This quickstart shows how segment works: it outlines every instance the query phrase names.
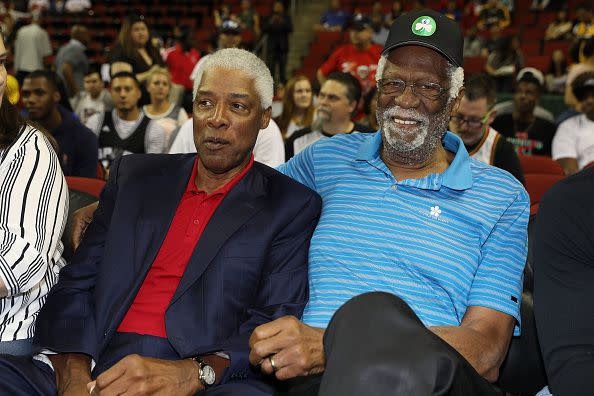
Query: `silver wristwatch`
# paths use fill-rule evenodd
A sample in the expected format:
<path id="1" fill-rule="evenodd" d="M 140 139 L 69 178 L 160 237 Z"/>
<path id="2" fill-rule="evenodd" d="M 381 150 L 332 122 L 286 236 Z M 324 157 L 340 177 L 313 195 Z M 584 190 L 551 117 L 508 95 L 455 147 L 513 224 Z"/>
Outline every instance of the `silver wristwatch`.
<path id="1" fill-rule="evenodd" d="M 212 366 L 205 362 L 202 358 L 198 357 L 191 358 L 198 364 L 199 370 L 198 376 L 199 380 L 206 389 L 211 386 L 215 383 L 216 379 L 216 375 L 215 371 Z"/>

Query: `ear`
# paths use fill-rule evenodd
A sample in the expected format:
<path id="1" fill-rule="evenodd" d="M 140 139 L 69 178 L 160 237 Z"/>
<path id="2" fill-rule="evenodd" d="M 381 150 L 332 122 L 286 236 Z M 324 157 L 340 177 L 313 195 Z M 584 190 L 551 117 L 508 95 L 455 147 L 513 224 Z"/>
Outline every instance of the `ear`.
<path id="1" fill-rule="evenodd" d="M 354 113 L 358 106 L 359 101 L 351 101 L 349 104 L 350 108 L 350 112 L 351 116 L 355 114 Z"/>
<path id="2" fill-rule="evenodd" d="M 497 115 L 497 111 L 493 109 L 494 110 L 491 110 L 489 117 L 487 121 L 487 125 L 489 125 L 493 122 Z"/>
<path id="3" fill-rule="evenodd" d="M 465 88 L 463 87 L 461 87 L 457 96 L 454 100 L 451 111 L 450 110 L 450 115 L 454 115 L 458 111 L 460 104 L 461 100 L 464 96 L 465 92 Z"/>
<path id="4" fill-rule="evenodd" d="M 268 127 L 271 117 L 272 112 L 272 108 L 270 107 L 268 107 L 262 114 L 260 124 L 260 129 L 264 129 Z"/>
<path id="5" fill-rule="evenodd" d="M 52 98 L 55 104 L 59 103 L 61 99 L 61 95 L 59 91 L 57 90 L 55 90 L 52 94 Z"/>

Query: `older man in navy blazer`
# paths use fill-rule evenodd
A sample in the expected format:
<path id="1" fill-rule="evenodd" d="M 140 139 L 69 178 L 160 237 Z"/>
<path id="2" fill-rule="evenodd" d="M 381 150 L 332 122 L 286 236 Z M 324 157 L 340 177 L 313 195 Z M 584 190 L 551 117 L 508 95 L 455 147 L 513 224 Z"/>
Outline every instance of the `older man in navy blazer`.
<path id="1" fill-rule="evenodd" d="M 319 217 L 321 201 L 317 194 L 267 166 L 254 162 L 251 152 L 259 130 L 267 126 L 271 115 L 272 77 L 263 62 L 247 51 L 228 49 L 215 53 L 203 67 L 193 112 L 197 155 L 129 155 L 114 163 L 93 221 L 71 263 L 64 268 L 37 321 L 35 344 L 38 354 L 32 359 L 0 358 L 0 393 L 14 395 L 124 395 L 157 394 L 170 395 L 217 394 L 258 395 L 272 393 L 271 389 L 248 364 L 248 338 L 256 326 L 285 315 L 300 316 L 307 299 L 307 255 L 310 239 Z"/>

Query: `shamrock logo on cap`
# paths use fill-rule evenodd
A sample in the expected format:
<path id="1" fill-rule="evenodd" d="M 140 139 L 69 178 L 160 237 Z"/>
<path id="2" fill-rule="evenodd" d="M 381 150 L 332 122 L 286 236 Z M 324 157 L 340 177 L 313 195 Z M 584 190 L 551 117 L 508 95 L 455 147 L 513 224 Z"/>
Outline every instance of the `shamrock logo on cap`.
<path id="1" fill-rule="evenodd" d="M 430 36 L 435 33 L 436 27 L 436 22 L 432 17 L 428 16 L 420 16 L 413 22 L 412 27 L 412 32 L 417 35 L 422 36 Z"/>

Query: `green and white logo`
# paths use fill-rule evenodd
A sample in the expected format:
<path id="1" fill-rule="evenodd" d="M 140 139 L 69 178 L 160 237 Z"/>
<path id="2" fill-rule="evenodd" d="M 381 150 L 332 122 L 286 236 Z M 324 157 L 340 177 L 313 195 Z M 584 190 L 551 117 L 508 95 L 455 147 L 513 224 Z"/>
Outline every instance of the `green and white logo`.
<path id="1" fill-rule="evenodd" d="M 421 16 L 414 21 L 412 25 L 412 32 L 417 35 L 422 36 L 430 36 L 435 33 L 436 29 L 436 22 L 432 17 L 428 16 Z"/>

